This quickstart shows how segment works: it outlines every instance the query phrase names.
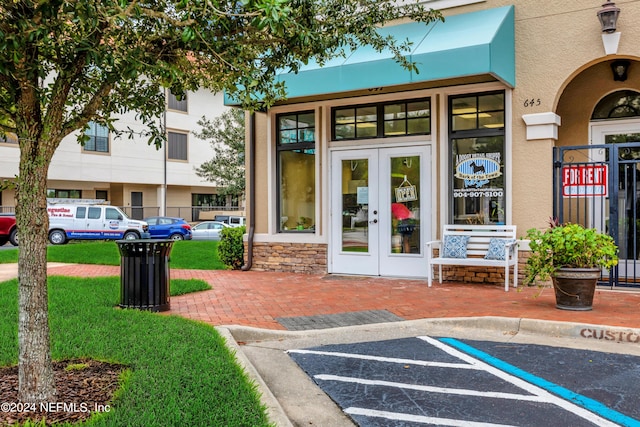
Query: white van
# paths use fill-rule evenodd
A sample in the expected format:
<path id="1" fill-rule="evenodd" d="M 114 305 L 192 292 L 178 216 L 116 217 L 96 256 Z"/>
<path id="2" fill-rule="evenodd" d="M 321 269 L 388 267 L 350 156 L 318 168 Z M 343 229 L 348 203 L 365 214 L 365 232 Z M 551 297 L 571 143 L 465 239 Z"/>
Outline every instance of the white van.
<path id="1" fill-rule="evenodd" d="M 225 215 L 217 215 L 214 217 L 214 221 L 217 221 L 222 222 L 232 227 L 239 227 L 245 225 L 246 221 L 246 218 L 241 216 Z"/>
<path id="2" fill-rule="evenodd" d="M 129 219 L 119 208 L 107 205 L 84 205 L 56 204 L 47 206 L 49 218 L 49 241 L 53 244 L 63 244 L 74 239 L 83 239 L 87 240 L 108 239 L 114 240 L 148 238 L 148 224 L 143 221 Z"/>

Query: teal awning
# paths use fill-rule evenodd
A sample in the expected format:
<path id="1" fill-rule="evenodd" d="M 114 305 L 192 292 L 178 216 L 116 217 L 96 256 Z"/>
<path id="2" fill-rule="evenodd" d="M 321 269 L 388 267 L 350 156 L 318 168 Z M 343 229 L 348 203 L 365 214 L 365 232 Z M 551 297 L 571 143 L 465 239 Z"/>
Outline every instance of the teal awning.
<path id="1" fill-rule="evenodd" d="M 416 63 L 419 73 L 408 71 L 397 63 L 390 52 L 376 52 L 371 46 L 361 46 L 344 58 L 336 58 L 322 67 L 314 63 L 303 66 L 298 73 L 281 73 L 277 80 L 285 82 L 289 98 L 307 97 L 374 88 L 481 75 L 490 75 L 511 87 L 515 87 L 515 71 L 514 6 L 496 8 L 446 17 L 444 22 L 435 22 L 427 24 L 416 22 L 381 28 L 379 32 L 384 35 L 392 34 L 397 41 L 408 40 L 412 42 L 411 52 L 407 54 L 409 61 Z M 225 96 L 225 103 L 236 104 Z"/>

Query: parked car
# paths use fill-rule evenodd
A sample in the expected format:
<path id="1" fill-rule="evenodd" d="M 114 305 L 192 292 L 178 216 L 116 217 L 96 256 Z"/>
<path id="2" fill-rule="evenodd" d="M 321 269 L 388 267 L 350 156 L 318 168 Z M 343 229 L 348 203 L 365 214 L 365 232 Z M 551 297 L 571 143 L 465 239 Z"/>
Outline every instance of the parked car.
<path id="1" fill-rule="evenodd" d="M 15 215 L 11 214 L 0 214 L 0 246 L 4 245 L 9 241 L 14 246 L 18 246 L 18 242 L 16 222 Z"/>
<path id="2" fill-rule="evenodd" d="M 195 225 L 192 229 L 193 240 L 220 240 L 220 232 L 222 229 L 230 227 L 229 225 L 222 222 L 216 221 L 206 221 Z"/>
<path id="3" fill-rule="evenodd" d="M 149 231 L 151 238 L 160 239 L 185 240 L 192 240 L 192 227 L 183 218 L 171 217 L 150 217 L 143 220 L 149 224 Z"/>
<path id="4" fill-rule="evenodd" d="M 245 225 L 246 221 L 246 218 L 241 216 L 225 215 L 217 215 L 214 217 L 214 221 L 216 221 L 224 223 L 232 227 L 239 227 Z"/>

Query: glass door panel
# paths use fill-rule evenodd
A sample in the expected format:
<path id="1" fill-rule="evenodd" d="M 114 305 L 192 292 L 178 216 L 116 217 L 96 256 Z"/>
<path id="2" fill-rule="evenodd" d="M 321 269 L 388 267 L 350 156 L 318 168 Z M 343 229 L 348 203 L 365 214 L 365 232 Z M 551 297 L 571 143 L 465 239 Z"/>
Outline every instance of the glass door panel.
<path id="1" fill-rule="evenodd" d="M 420 156 L 405 156 L 401 157 L 390 157 L 390 184 L 391 192 L 389 193 L 392 219 L 389 228 L 391 245 L 387 250 L 393 253 L 409 254 L 414 253 L 421 253 L 420 224 L 420 197 L 421 193 L 420 178 Z"/>
<path id="2" fill-rule="evenodd" d="M 342 230 L 341 247 L 343 252 L 358 252 L 369 253 L 369 199 L 368 195 L 369 189 L 369 161 L 365 158 L 357 159 L 342 160 L 341 164 L 342 178 Z"/>
<path id="3" fill-rule="evenodd" d="M 372 275 L 379 275 L 379 248 L 378 199 L 379 194 L 377 169 L 378 165 L 378 150 L 374 149 L 340 151 L 332 154 L 331 191 L 331 266 L 330 271 L 334 273 Z"/>
<path id="4" fill-rule="evenodd" d="M 417 277 L 426 277 L 427 272 L 424 247 L 424 243 L 430 239 L 431 199 L 431 159 L 429 146 L 418 146 L 414 147 L 399 147 L 379 149 L 380 211 L 379 222 L 381 231 L 380 242 L 380 274 L 386 276 Z"/>

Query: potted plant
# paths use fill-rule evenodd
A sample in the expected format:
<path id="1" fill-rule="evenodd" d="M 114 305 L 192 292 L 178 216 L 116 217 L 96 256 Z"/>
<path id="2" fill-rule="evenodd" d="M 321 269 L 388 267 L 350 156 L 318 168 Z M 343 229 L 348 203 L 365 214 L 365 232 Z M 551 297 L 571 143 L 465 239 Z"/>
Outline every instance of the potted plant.
<path id="1" fill-rule="evenodd" d="M 306 217 L 302 216 L 298 218 L 297 225 L 297 230 L 304 230 L 305 228 L 306 221 Z"/>
<path id="2" fill-rule="evenodd" d="M 531 254 L 527 261 L 526 271 L 527 275 L 526 281 L 529 285 L 538 279 L 544 281 L 552 279 L 555 291 L 557 308 L 571 310 L 591 310 L 597 281 L 600 277 L 603 268 L 608 269 L 618 264 L 618 249 L 611 236 L 601 233 L 594 229 L 571 223 L 559 224 L 552 219 L 551 227 L 544 231 L 537 229 L 531 229 L 527 231 L 526 238 L 530 240 Z"/>

